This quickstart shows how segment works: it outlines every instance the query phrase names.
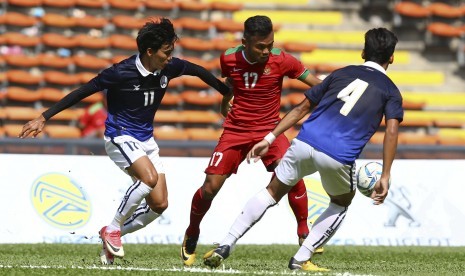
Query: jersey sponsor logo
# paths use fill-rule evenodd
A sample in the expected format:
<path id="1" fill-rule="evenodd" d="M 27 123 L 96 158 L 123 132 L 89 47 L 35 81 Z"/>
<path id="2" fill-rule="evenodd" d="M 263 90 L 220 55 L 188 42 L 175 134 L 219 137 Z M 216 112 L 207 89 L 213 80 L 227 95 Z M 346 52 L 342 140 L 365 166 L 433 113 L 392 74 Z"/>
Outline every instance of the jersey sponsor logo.
<path id="1" fill-rule="evenodd" d="M 263 75 L 269 75 L 271 72 L 271 68 L 268 66 L 267 66 L 264 68 Z"/>
<path id="2" fill-rule="evenodd" d="M 160 87 L 162 88 L 166 88 L 168 84 L 168 79 L 164 74 L 160 79 Z"/>
<path id="3" fill-rule="evenodd" d="M 32 204 L 37 213 L 44 221 L 53 226 L 61 229 L 70 230 L 79 228 L 85 225 L 90 219 L 92 209 L 90 201 L 86 195 L 75 181 L 66 175 L 58 173 L 47 173 L 35 180 L 32 186 L 31 193 Z"/>
<path id="4" fill-rule="evenodd" d="M 134 89 L 132 90 L 136 91 L 140 90 L 140 85 L 133 85 L 134 87 Z"/>

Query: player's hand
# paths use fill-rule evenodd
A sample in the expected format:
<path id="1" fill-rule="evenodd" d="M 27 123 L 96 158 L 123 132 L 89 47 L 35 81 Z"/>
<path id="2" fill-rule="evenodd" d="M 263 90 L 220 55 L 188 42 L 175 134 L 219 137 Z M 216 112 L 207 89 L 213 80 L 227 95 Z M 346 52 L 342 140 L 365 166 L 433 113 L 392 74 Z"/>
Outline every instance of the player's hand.
<path id="1" fill-rule="evenodd" d="M 383 203 L 388 194 L 389 186 L 389 177 L 384 177 L 382 176 L 380 180 L 375 184 L 374 190 L 371 196 L 371 197 L 374 201 L 373 203 L 374 205 L 378 205 Z"/>
<path id="2" fill-rule="evenodd" d="M 23 126 L 22 130 L 18 136 L 20 138 L 27 138 L 30 134 L 34 138 L 39 134 L 42 132 L 44 126 L 46 121 L 42 114 L 39 117 L 30 121 Z"/>
<path id="3" fill-rule="evenodd" d="M 260 160 L 262 156 L 266 154 L 268 152 L 270 144 L 265 140 L 263 140 L 258 143 L 254 145 L 252 149 L 248 152 L 247 157 L 247 161 L 250 165 L 250 161 L 253 157 L 254 160 L 254 163 Z"/>

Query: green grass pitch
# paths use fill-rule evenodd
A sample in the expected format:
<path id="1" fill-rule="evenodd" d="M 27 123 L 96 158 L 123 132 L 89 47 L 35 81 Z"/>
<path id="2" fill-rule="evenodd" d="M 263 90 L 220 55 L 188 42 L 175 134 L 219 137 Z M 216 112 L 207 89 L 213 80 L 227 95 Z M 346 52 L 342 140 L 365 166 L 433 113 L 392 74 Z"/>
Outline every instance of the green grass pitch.
<path id="1" fill-rule="evenodd" d="M 125 245 L 126 258 L 122 259 L 116 259 L 114 266 L 103 266 L 99 264 L 98 254 L 101 246 L 94 244 L 78 245 L 72 244 L 1 244 L 0 249 L 0 275 L 137 275 L 224 275 L 228 274 L 239 275 L 303 275 L 312 273 L 290 271 L 287 267 L 288 260 L 293 256 L 298 248 L 296 245 L 238 245 L 231 256 L 217 269 L 211 270 L 203 266 L 201 259 L 204 253 L 208 251 L 213 246 L 199 245 L 197 250 L 198 254 L 196 264 L 191 268 L 184 268 L 181 264 L 179 253 L 179 245 L 143 245 L 129 244 Z M 465 247 L 373 247 L 351 246 L 327 246 L 323 255 L 313 257 L 315 264 L 332 269 L 327 273 L 313 273 L 313 275 L 338 275 L 342 276 L 357 275 L 465 275 Z"/>

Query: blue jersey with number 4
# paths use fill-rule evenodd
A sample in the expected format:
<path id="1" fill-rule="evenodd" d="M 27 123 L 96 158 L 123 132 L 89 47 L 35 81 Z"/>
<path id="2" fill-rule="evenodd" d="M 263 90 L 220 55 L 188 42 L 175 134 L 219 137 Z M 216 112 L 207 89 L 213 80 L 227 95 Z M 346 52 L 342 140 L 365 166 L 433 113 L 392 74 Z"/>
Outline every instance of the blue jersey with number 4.
<path id="1" fill-rule="evenodd" d="M 123 135 L 129 135 L 141 141 L 146 141 L 153 136 L 153 122 L 155 114 L 165 93 L 170 80 L 183 74 L 186 65 L 186 61 L 173 57 L 164 69 L 150 74 L 142 74 L 139 57 L 135 55 L 102 71 L 98 76 L 91 80 L 98 89 L 107 91 L 108 115 L 105 125 L 106 125 L 105 136 L 112 138 Z"/>
<path id="2" fill-rule="evenodd" d="M 403 118 L 402 97 L 398 88 L 386 75 L 382 67 L 372 62 L 367 62 L 363 65 L 357 66 L 347 66 L 332 73 L 319 85 L 313 87 L 305 92 L 306 97 L 317 106 L 310 116 L 303 124 L 297 138 L 344 164 L 352 164 L 358 157 L 368 141 L 377 130 L 384 116 L 386 120 L 395 118 L 402 122 Z"/>

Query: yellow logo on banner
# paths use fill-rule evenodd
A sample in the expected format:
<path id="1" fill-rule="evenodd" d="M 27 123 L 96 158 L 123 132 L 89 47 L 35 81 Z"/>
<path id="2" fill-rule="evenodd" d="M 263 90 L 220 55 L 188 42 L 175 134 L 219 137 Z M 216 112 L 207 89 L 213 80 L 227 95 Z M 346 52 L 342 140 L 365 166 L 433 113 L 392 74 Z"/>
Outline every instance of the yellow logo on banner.
<path id="1" fill-rule="evenodd" d="M 76 183 L 69 177 L 65 175 L 57 173 L 48 173 L 40 177 L 33 183 L 31 193 L 33 206 L 39 215 L 48 223 L 53 226 L 66 230 L 79 228 L 88 222 L 91 214 L 91 206 L 90 202 L 86 196 Z"/>
<path id="2" fill-rule="evenodd" d="M 308 199 L 308 214 L 309 212 L 308 221 L 309 223 L 313 224 L 315 221 L 328 206 L 330 201 L 330 199 L 323 187 L 320 180 L 315 179 L 307 177 L 304 180 L 306 186 Z"/>

